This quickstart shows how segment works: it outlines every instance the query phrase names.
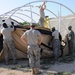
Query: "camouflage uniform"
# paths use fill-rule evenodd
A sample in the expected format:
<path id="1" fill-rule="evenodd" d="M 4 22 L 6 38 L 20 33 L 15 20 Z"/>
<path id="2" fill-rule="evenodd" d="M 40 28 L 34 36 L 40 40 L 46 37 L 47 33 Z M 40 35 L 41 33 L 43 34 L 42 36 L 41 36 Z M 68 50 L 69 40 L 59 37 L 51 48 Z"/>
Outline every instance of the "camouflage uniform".
<path id="1" fill-rule="evenodd" d="M 40 15 L 39 24 L 41 27 L 44 26 L 44 20 L 45 16 L 44 9 L 43 9 L 41 10 L 40 11 Z"/>
<path id="2" fill-rule="evenodd" d="M 40 66 L 40 49 L 38 43 L 38 38 L 40 37 L 37 37 L 41 35 L 41 34 L 38 30 L 30 29 L 31 30 L 27 30 L 23 35 L 27 38 L 28 45 L 27 49 L 28 47 L 28 53 L 29 63 L 31 68 L 38 67 Z"/>
<path id="3" fill-rule="evenodd" d="M 68 34 L 68 44 L 69 50 L 69 54 L 73 55 L 74 51 L 73 47 L 74 49 L 74 32 L 72 31 L 71 30 Z"/>
<path id="4" fill-rule="evenodd" d="M 3 45 L 4 51 L 5 61 L 8 62 L 8 50 L 10 50 L 12 56 L 15 63 L 16 57 L 16 52 L 14 44 L 14 41 L 10 39 L 8 40 L 4 40 L 4 44 Z"/>
<path id="5" fill-rule="evenodd" d="M 44 25 L 44 18 L 40 18 L 39 20 L 39 24 L 42 28 Z"/>
<path id="6" fill-rule="evenodd" d="M 13 58 L 13 63 L 15 64 L 16 63 L 15 58 L 16 60 L 16 53 L 14 44 L 12 36 L 12 31 L 14 31 L 14 28 L 9 28 L 5 22 L 3 25 L 4 28 L 1 30 L 1 32 L 3 35 L 3 39 L 4 39 L 3 43 L 3 47 L 4 53 L 6 64 L 8 64 L 8 59 L 9 61 L 8 56 L 8 51 L 9 49 Z"/>
<path id="7" fill-rule="evenodd" d="M 39 68 L 40 66 L 40 49 L 38 45 L 29 45 L 28 48 L 28 52 L 29 64 L 31 68 Z"/>
<path id="8" fill-rule="evenodd" d="M 52 34 L 53 38 L 54 37 L 53 42 L 53 46 L 54 56 L 56 60 L 61 54 L 60 49 L 60 44 L 59 35 L 59 31 L 57 29 L 56 31 L 54 27 L 54 30 Z"/>
<path id="9" fill-rule="evenodd" d="M 3 47 L 3 35 L 1 33 L 0 38 L 0 53 L 2 51 Z"/>
<path id="10" fill-rule="evenodd" d="M 53 43 L 53 47 L 54 53 L 55 58 L 57 58 L 61 55 L 60 52 L 60 40 L 58 39 L 54 39 Z"/>

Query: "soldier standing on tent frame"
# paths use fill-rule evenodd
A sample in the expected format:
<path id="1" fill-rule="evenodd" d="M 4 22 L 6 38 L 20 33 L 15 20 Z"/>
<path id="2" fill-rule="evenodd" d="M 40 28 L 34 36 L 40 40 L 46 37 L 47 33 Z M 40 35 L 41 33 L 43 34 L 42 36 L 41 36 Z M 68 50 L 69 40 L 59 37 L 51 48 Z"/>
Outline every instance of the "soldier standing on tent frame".
<path id="1" fill-rule="evenodd" d="M 44 21 L 45 15 L 44 11 L 46 8 L 46 2 L 43 3 L 43 4 L 39 6 L 40 10 L 40 14 L 39 25 L 43 27 L 44 25 Z"/>

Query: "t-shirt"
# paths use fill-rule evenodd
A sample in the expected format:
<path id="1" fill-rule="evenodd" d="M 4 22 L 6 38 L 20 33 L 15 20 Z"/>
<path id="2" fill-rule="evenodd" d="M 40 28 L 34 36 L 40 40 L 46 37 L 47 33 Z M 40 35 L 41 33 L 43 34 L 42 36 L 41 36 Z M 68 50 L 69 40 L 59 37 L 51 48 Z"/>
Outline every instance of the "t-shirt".
<path id="1" fill-rule="evenodd" d="M 1 31 L 1 32 L 3 35 L 3 39 L 12 39 L 12 35 L 11 32 L 14 31 L 14 28 L 3 28 Z"/>
<path id="2" fill-rule="evenodd" d="M 2 51 L 3 47 L 3 35 L 1 33 L 0 38 L 0 53 Z"/>
<path id="3" fill-rule="evenodd" d="M 40 18 L 45 18 L 45 16 L 44 9 L 40 10 Z"/>
<path id="4" fill-rule="evenodd" d="M 31 30 L 27 30 L 23 35 L 25 35 L 25 36 L 27 39 L 28 44 L 31 45 L 37 45 L 38 43 L 39 34 L 40 36 L 41 34 L 38 30 L 30 29 Z"/>
<path id="5" fill-rule="evenodd" d="M 3 35 L 1 33 L 0 38 L 0 46 L 4 45 L 3 44 Z"/>
<path id="6" fill-rule="evenodd" d="M 58 30 L 55 30 L 52 34 L 53 37 L 54 35 L 54 39 L 59 39 L 59 34 Z"/>
<path id="7" fill-rule="evenodd" d="M 70 40 L 74 42 L 74 32 L 72 30 L 68 32 L 68 40 Z"/>

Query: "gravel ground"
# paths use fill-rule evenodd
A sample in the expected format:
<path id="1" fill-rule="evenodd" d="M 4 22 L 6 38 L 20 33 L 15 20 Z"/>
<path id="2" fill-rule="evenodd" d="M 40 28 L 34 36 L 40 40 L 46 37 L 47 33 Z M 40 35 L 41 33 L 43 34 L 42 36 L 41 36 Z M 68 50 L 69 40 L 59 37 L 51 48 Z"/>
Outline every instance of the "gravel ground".
<path id="1" fill-rule="evenodd" d="M 56 61 L 51 61 L 49 58 L 48 60 L 47 59 L 41 60 L 41 67 L 40 71 L 43 73 L 39 75 L 56 75 L 54 74 L 61 75 L 75 75 L 75 60 L 70 62 L 69 64 L 67 61 L 67 63 Z M 0 75 L 31 75 L 31 70 L 28 65 L 28 60 L 26 59 L 21 60 L 23 59 L 19 60 L 16 61 L 19 62 L 15 65 L 12 64 L 12 60 L 9 61 L 9 65 L 5 65 L 5 62 L 3 61 L 0 62 Z"/>

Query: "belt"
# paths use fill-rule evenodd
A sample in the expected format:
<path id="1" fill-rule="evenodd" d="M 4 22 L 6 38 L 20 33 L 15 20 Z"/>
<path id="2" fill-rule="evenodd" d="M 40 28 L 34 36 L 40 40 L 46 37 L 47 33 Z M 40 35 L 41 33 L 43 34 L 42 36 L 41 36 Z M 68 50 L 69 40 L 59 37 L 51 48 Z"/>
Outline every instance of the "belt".
<path id="1" fill-rule="evenodd" d="M 56 40 L 60 40 L 58 39 L 53 39 Z"/>
<path id="2" fill-rule="evenodd" d="M 38 46 L 38 44 L 34 45 L 36 44 L 27 44 L 30 46 Z"/>

